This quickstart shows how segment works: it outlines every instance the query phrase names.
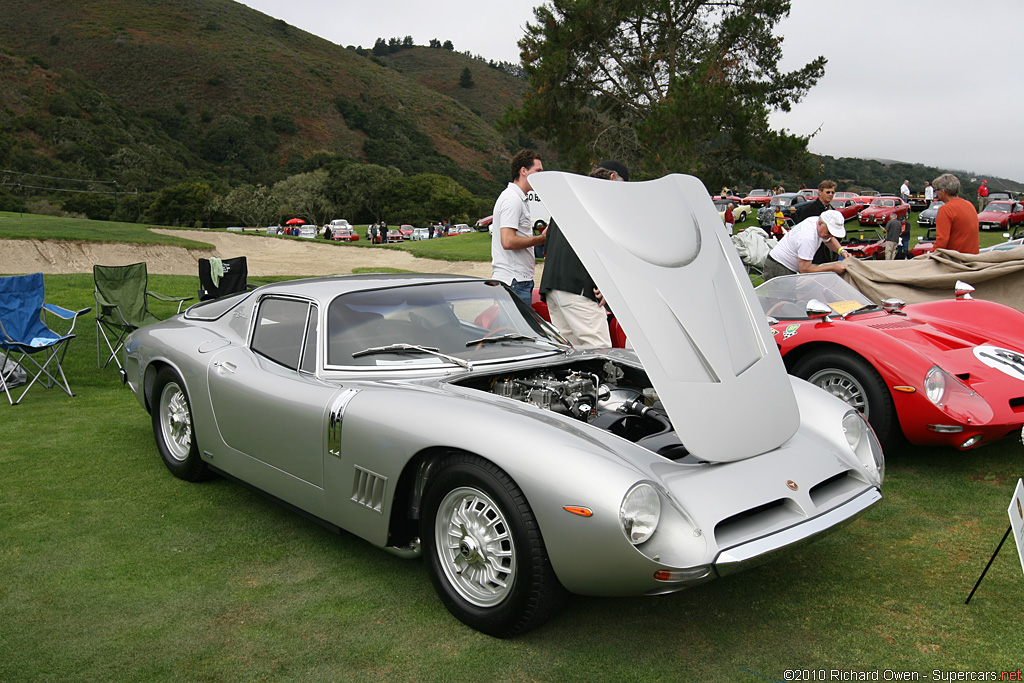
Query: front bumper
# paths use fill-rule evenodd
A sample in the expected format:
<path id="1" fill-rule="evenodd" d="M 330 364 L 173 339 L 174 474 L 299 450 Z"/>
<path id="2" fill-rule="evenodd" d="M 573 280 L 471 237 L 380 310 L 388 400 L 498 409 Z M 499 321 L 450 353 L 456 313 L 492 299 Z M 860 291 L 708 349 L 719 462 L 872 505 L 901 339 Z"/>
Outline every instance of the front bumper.
<path id="1" fill-rule="evenodd" d="M 722 550 L 715 559 L 713 565 L 719 576 L 730 575 L 771 560 L 777 555 L 813 541 L 828 533 L 850 522 L 855 517 L 882 498 L 880 491 L 875 487 L 862 493 L 842 505 L 815 517 L 764 537 Z"/>

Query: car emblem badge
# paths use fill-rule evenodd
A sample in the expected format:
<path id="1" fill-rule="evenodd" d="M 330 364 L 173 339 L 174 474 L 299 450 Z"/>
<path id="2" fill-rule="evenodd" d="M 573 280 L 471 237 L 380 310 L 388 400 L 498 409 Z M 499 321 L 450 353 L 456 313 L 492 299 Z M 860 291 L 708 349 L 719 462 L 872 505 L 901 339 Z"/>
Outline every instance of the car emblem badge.
<path id="1" fill-rule="evenodd" d="M 786 329 L 784 333 L 784 339 L 788 339 L 796 334 L 800 327 L 799 323 L 793 325 L 789 325 Z"/>
<path id="2" fill-rule="evenodd" d="M 799 488 L 798 484 L 795 481 L 791 480 L 787 480 L 786 484 L 788 488 L 796 492 Z"/>

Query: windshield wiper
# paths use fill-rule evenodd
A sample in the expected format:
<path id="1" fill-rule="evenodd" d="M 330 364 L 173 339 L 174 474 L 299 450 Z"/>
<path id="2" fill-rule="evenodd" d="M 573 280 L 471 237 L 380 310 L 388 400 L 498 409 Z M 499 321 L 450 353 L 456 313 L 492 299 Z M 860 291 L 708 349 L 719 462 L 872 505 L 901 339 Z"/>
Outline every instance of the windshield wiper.
<path id="1" fill-rule="evenodd" d="M 542 341 L 540 338 L 520 333 L 508 333 L 506 334 L 484 337 L 479 339 L 467 341 L 465 345 L 468 347 L 477 344 L 483 344 L 496 343 L 506 341 Z"/>
<path id="2" fill-rule="evenodd" d="M 866 310 L 871 310 L 879 308 L 878 304 L 872 303 L 867 303 L 869 304 L 864 304 L 857 308 L 844 312 L 840 317 L 845 320 L 849 316 L 854 313 L 859 312 Z"/>
<path id="3" fill-rule="evenodd" d="M 376 347 L 370 347 L 352 354 L 352 358 L 382 353 L 422 353 L 432 355 L 452 362 L 466 369 L 471 369 L 471 364 L 463 359 L 445 354 L 441 352 L 436 348 L 403 343 L 397 343 L 389 345 Z"/>

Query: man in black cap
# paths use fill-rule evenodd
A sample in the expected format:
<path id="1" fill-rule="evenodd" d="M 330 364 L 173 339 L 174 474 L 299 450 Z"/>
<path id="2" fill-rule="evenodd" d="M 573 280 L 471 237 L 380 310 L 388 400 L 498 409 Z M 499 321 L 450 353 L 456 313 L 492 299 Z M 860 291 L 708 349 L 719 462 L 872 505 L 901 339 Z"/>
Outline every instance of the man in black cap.
<path id="1" fill-rule="evenodd" d="M 606 312 L 600 293 L 586 270 L 553 219 L 547 229 L 547 253 L 539 291 L 547 304 L 551 321 L 574 346 L 611 347 L 611 341 Z M 611 160 L 600 163 L 590 176 L 619 181 L 627 181 L 629 177 L 628 169 L 620 162 Z"/>

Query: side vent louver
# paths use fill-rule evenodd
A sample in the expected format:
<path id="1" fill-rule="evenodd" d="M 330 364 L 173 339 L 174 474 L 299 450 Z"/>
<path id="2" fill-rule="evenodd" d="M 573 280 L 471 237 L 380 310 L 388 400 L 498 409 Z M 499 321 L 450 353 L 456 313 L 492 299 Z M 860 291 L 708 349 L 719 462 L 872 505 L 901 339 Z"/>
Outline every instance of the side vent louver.
<path id="1" fill-rule="evenodd" d="M 355 465 L 354 473 L 352 501 L 375 511 L 381 513 L 386 489 L 387 477 L 382 476 L 361 467 Z"/>

